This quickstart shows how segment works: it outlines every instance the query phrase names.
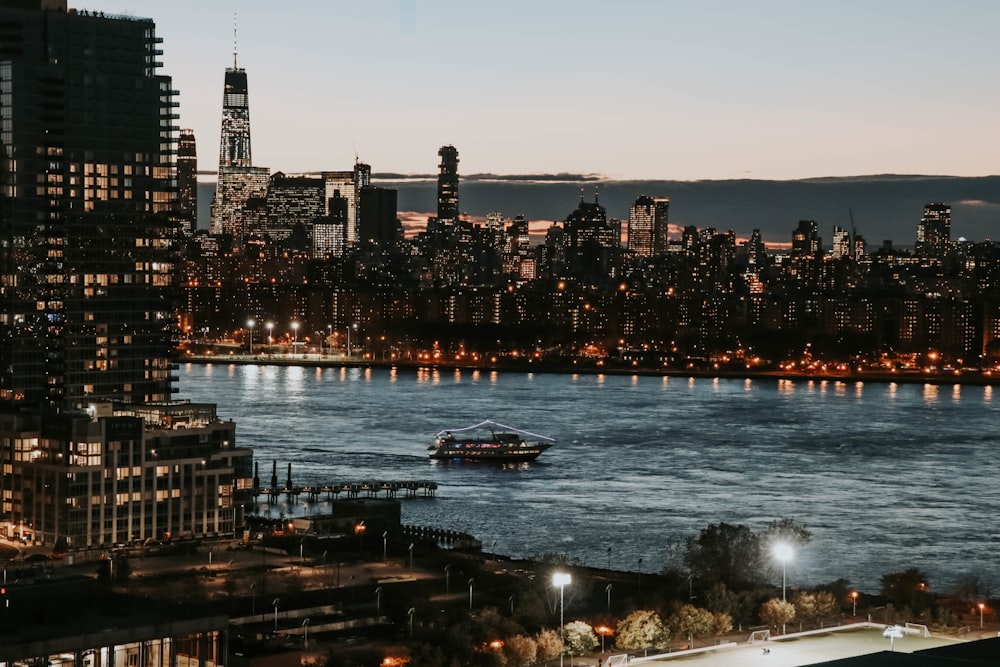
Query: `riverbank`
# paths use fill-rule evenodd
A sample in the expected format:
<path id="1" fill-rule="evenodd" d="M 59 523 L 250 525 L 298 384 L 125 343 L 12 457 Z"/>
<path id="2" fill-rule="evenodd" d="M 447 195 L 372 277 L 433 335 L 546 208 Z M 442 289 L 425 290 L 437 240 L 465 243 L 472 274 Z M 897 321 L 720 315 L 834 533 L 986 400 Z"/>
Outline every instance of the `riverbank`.
<path id="1" fill-rule="evenodd" d="M 646 368 L 594 362 L 527 360 L 504 363 L 467 363 L 361 359 L 342 355 L 298 354 L 263 354 L 253 355 L 239 354 L 201 355 L 185 354 L 177 360 L 185 363 L 249 365 L 302 366 L 325 368 L 425 369 L 451 371 L 462 371 L 604 375 L 736 379 L 759 379 L 855 383 L 861 382 L 915 384 L 989 386 L 1000 385 L 1000 374 L 994 374 L 990 371 L 967 370 L 955 371 L 906 371 L 898 372 L 858 371 L 828 372 L 822 373 L 787 370 L 743 369 L 738 370 Z"/>

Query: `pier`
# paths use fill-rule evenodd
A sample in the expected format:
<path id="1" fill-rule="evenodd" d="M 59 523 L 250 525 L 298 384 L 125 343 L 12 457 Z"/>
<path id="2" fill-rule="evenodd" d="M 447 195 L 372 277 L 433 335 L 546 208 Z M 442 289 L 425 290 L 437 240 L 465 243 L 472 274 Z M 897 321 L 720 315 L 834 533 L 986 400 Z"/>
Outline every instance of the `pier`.
<path id="1" fill-rule="evenodd" d="M 318 502 L 324 495 L 328 501 L 336 500 L 342 493 L 351 500 L 362 497 L 375 498 L 381 495 L 388 498 L 395 498 L 401 495 L 406 498 L 425 497 L 433 497 L 438 487 L 436 482 L 425 480 L 391 481 L 379 480 L 375 481 L 353 481 L 315 486 L 254 487 L 254 499 L 265 495 L 270 503 L 276 503 L 281 495 L 293 500 L 304 494 L 313 502 Z"/>
<path id="2" fill-rule="evenodd" d="M 387 498 L 398 498 L 401 494 L 403 498 L 434 497 L 438 487 L 437 482 L 426 480 L 388 481 L 384 480 L 348 481 L 312 486 L 293 485 L 291 463 L 288 464 L 286 482 L 279 486 L 277 472 L 277 461 L 273 461 L 270 485 L 260 486 L 259 463 L 255 462 L 255 472 L 253 482 L 253 494 L 255 503 L 260 496 L 265 496 L 270 504 L 276 504 L 283 494 L 290 502 L 297 501 L 299 496 L 305 494 L 310 502 L 319 502 L 324 495 L 323 500 L 331 502 L 344 493 L 348 499 L 367 498 L 376 498 L 382 495 Z"/>

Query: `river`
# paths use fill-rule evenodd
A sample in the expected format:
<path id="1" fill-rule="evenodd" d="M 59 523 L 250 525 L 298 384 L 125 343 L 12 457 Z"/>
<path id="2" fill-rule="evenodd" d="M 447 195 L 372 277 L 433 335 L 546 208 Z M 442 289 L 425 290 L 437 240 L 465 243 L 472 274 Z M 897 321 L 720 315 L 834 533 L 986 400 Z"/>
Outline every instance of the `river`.
<path id="1" fill-rule="evenodd" d="M 276 460 L 281 483 L 290 462 L 295 485 L 371 479 L 437 481 L 438 497 L 403 500 L 403 523 L 434 526 L 472 533 L 490 550 L 517 558 L 558 552 L 584 564 L 625 570 L 660 571 L 667 563 L 667 548 L 713 522 L 743 523 L 757 530 L 774 519 L 793 518 L 813 531 L 812 541 L 787 564 L 788 584 L 816 584 L 844 577 L 867 592 L 877 592 L 880 575 L 916 566 L 929 574 L 931 589 L 943 590 L 969 575 L 990 583 L 996 574 L 1000 464 L 993 449 L 1000 408 L 991 387 L 764 379 L 729 379 L 456 371 L 182 364 L 180 374 L 180 398 L 217 403 L 220 417 L 237 421 L 237 444 L 253 448 L 265 485 Z M 486 418 L 557 438 L 559 443 L 533 463 L 512 467 L 431 462 L 425 449 L 438 430 L 470 425 Z M 301 502 L 290 511 L 301 515 L 307 510 Z"/>

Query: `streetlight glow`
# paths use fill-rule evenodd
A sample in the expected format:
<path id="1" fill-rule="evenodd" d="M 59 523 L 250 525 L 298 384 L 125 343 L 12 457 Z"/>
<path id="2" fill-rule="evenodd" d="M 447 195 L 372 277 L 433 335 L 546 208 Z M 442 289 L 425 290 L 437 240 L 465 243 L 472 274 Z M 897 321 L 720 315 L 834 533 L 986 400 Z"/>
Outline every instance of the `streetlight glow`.
<path id="1" fill-rule="evenodd" d="M 782 542 L 774 545 L 773 550 L 774 555 L 782 564 L 782 600 L 786 602 L 786 569 L 787 563 L 794 555 L 794 549 L 790 544 Z"/>

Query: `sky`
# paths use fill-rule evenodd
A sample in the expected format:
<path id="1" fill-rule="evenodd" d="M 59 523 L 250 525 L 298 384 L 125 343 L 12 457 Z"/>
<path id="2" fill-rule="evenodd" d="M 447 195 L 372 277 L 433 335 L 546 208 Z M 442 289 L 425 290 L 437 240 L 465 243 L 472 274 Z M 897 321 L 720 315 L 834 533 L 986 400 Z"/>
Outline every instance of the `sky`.
<path id="1" fill-rule="evenodd" d="M 200 171 L 216 170 L 224 69 L 233 65 L 233 26 L 236 13 L 238 62 L 248 73 L 254 164 L 275 170 L 301 172 L 350 168 L 356 154 L 378 173 L 435 174 L 439 146 L 450 143 L 460 150 L 460 174 L 598 174 L 607 179 L 790 179 L 891 173 L 978 176 L 1000 174 L 1000 89 L 998 85 L 1000 1 L 880 0 L 797 1 L 655 0 L 507 0 L 487 2 L 450 0 L 268 0 L 93 0 L 81 5 L 70 0 L 70 7 L 153 18 L 163 42 L 162 71 L 180 92 L 180 125 L 196 131 Z"/>

